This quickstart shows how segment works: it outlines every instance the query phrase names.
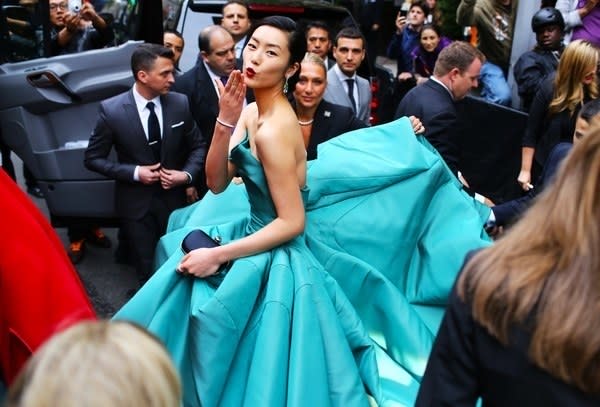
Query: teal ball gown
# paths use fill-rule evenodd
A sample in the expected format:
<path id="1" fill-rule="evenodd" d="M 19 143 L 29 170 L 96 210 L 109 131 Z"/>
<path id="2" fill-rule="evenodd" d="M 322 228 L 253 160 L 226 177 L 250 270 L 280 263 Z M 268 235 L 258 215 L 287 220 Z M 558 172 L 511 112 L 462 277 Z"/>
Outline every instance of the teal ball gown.
<path id="1" fill-rule="evenodd" d="M 156 255 L 158 271 L 114 317 L 142 324 L 163 340 L 182 376 L 185 406 L 411 406 L 414 401 L 451 287 L 468 251 L 490 244 L 482 227 L 490 210 L 466 194 L 434 149 L 420 136 L 414 136 L 409 120 L 405 118 L 387 124 L 348 133 L 319 145 L 318 159 L 308 163 L 307 186 L 303 191 L 307 220 L 304 234 L 269 251 L 235 260 L 222 280 L 192 278 L 174 272 L 182 256 L 181 241 L 190 230 L 201 229 L 226 243 L 255 232 L 277 216 L 261 164 L 251 153 L 247 138 L 231 151 L 230 159 L 236 164 L 244 181 L 242 185 L 231 184 L 221 195 L 209 194 L 198 203 L 172 213 L 167 234 L 160 241 Z"/>

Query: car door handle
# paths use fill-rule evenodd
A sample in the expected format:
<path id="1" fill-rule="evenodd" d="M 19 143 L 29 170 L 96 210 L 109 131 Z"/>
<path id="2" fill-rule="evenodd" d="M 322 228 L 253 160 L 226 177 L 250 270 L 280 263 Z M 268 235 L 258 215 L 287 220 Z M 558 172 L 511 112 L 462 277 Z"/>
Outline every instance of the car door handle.
<path id="1" fill-rule="evenodd" d="M 74 92 L 68 85 L 63 82 L 61 78 L 57 76 L 54 72 L 46 70 L 45 71 L 37 72 L 27 75 L 27 81 L 33 86 L 39 88 L 51 88 L 58 87 L 66 94 L 75 102 L 81 101 L 81 97 Z"/>

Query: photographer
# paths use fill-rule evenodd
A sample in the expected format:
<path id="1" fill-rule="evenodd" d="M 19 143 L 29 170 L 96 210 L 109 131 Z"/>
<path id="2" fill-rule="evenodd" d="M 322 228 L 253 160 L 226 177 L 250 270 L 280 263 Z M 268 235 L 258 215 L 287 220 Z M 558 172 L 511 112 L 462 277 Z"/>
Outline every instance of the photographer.
<path id="1" fill-rule="evenodd" d="M 79 3 L 75 1 L 68 2 L 67 0 L 50 0 L 49 4 L 50 12 L 50 21 L 52 25 L 51 32 L 51 55 L 57 55 L 73 53 L 102 48 L 110 44 L 114 39 L 114 33 L 104 19 L 97 14 L 92 4 L 88 2 Z"/>

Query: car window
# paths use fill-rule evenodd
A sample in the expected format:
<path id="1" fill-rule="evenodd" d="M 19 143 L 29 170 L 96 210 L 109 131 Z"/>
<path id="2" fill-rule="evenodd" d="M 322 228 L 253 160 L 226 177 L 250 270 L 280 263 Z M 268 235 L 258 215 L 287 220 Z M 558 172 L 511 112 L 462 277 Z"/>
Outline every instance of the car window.
<path id="1" fill-rule="evenodd" d="M 311 21 L 318 20 L 325 22 L 331 29 L 334 35 L 340 29 L 346 26 L 358 26 L 347 8 L 333 5 L 333 1 L 311 2 L 277 2 L 261 0 L 256 0 L 249 3 L 249 16 L 252 21 L 257 21 L 269 15 L 281 15 L 289 17 L 301 24 Z M 184 3 L 181 11 L 177 18 L 177 28 L 183 35 L 187 44 L 182 55 L 180 65 L 184 71 L 193 67 L 197 61 L 198 56 L 197 37 L 201 29 L 211 24 L 220 24 L 222 16 L 222 8 L 225 1 L 205 0 L 189 0 L 187 10 Z M 373 76 L 369 69 L 368 64 L 362 64 L 358 74 L 368 78 Z"/>
<path id="2" fill-rule="evenodd" d="M 53 34 L 53 27 L 50 23 L 50 7 L 55 11 L 60 8 L 64 13 L 73 7 L 81 6 L 83 0 L 61 0 L 57 2 L 50 0 L 4 0 L 0 12 L 0 63 L 11 62 L 20 62 L 42 57 L 49 57 L 55 55 L 51 43 Z M 119 45 L 133 38 L 132 33 L 135 28 L 137 11 L 139 7 L 139 0 L 89 0 L 95 11 L 106 23 L 113 33 L 110 38 L 102 47 Z M 166 5 L 179 0 L 167 0 Z M 96 45 L 94 49 L 101 47 Z"/>

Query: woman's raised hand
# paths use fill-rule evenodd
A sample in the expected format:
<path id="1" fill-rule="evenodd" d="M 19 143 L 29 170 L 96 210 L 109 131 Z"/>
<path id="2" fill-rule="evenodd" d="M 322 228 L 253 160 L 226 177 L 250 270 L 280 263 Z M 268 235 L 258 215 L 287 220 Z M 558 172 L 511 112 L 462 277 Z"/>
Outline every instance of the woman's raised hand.
<path id="1" fill-rule="evenodd" d="M 219 103 L 219 119 L 223 122 L 235 125 L 240 117 L 246 93 L 246 87 L 243 75 L 239 70 L 233 70 L 225 86 L 220 81 L 216 81 L 219 91 L 220 96 Z"/>

